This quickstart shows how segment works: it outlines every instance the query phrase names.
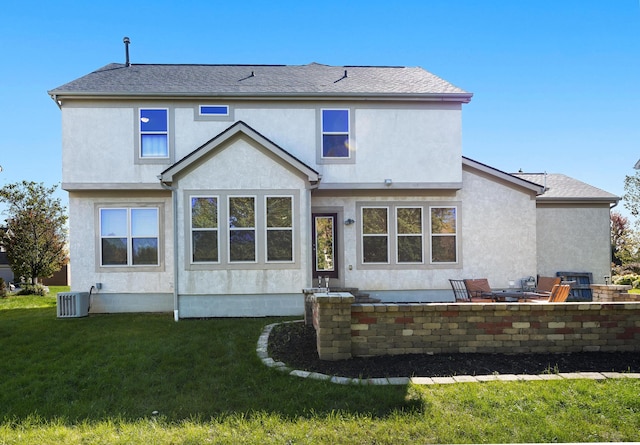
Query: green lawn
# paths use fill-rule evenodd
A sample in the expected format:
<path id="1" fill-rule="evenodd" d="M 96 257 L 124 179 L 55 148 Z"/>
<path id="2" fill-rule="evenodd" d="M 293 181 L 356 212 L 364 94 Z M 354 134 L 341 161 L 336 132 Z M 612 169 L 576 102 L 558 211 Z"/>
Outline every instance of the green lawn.
<path id="1" fill-rule="evenodd" d="M 240 443 L 303 443 L 360 444 L 496 442 L 640 441 L 640 381 L 630 379 L 595 381 L 591 380 L 465 384 L 430 386 L 346 386 L 288 376 L 263 365 L 255 354 L 256 342 L 264 326 L 278 320 L 273 318 L 189 320 L 174 322 L 171 315 L 132 314 L 94 315 L 79 319 L 56 319 L 54 292 L 48 297 L 11 297 L 0 300 L 0 443 L 78 444 L 149 443 L 159 444 Z"/>

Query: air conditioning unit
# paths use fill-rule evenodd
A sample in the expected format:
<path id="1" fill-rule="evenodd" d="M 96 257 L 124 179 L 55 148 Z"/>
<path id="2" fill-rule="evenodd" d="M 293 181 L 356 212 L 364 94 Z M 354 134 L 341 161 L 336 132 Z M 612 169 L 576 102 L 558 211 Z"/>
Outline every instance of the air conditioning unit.
<path id="1" fill-rule="evenodd" d="M 57 318 L 75 318 L 88 316 L 89 306 L 89 292 L 65 292 L 57 294 Z"/>

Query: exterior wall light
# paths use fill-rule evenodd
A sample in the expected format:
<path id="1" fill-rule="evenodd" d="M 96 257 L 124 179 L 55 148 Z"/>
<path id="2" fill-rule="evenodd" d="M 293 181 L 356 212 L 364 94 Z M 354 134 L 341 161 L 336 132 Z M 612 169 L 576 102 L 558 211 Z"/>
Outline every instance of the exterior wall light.
<path id="1" fill-rule="evenodd" d="M 349 218 L 345 220 L 344 224 L 347 225 L 351 225 L 355 223 L 355 220 L 351 218 Z"/>
<path id="2" fill-rule="evenodd" d="M 386 186 L 391 186 L 392 184 L 392 179 L 386 179 L 385 178 L 384 183 Z"/>

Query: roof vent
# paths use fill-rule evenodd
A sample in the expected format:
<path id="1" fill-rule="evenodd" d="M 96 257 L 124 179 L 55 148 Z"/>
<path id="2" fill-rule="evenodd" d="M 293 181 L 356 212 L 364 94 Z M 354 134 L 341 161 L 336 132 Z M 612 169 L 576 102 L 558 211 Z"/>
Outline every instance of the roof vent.
<path id="1" fill-rule="evenodd" d="M 130 65 L 129 50 L 130 38 L 125 36 L 123 39 L 123 43 L 125 44 L 125 51 L 126 59 L 125 64 L 128 68 Z"/>

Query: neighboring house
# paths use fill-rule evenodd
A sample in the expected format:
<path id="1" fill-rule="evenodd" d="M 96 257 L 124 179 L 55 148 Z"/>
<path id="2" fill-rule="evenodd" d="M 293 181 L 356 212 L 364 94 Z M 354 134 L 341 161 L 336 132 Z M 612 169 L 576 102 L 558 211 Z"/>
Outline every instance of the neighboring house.
<path id="1" fill-rule="evenodd" d="M 227 316 L 297 315 L 303 312 L 302 289 L 316 286 L 328 277 L 332 288 L 358 288 L 382 299 L 451 301 L 450 278 L 487 277 L 494 287 L 507 287 L 512 280 L 569 269 L 591 272 L 597 279 L 609 273 L 609 208 L 619 198 L 586 186 L 570 197 L 530 176 L 509 174 L 462 156 L 461 108 L 472 95 L 422 69 L 401 67 L 334 67 L 314 63 L 303 66 L 200 65 L 135 65 L 111 64 L 49 92 L 62 111 L 63 188 L 69 192 L 70 251 L 73 290 L 87 291 L 93 286 L 92 312 L 173 311 L 176 318 Z"/>
<path id="2" fill-rule="evenodd" d="M 0 276 L 6 283 L 10 283 L 14 281 L 14 276 L 11 268 L 9 264 L 6 252 L 0 249 Z"/>

